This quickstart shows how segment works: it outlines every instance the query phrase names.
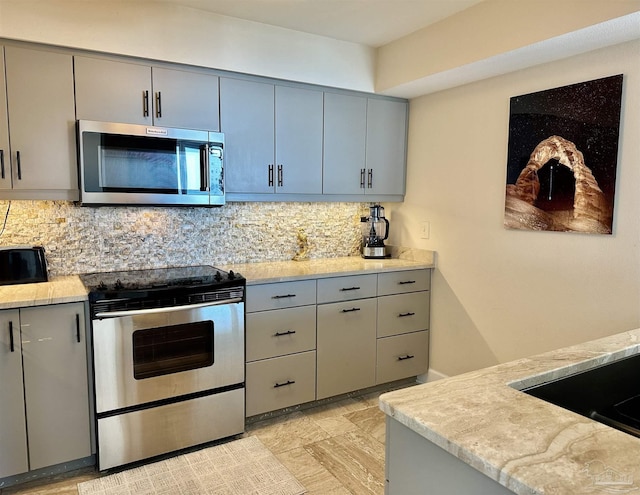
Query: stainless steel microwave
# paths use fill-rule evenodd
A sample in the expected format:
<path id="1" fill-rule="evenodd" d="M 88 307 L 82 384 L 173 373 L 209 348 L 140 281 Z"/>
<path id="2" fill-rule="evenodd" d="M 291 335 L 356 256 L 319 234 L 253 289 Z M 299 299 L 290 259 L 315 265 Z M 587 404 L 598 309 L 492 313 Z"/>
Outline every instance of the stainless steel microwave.
<path id="1" fill-rule="evenodd" d="M 80 120 L 77 124 L 79 155 L 80 201 L 82 205 L 187 205 L 218 206 L 225 204 L 223 155 L 224 147 L 224 135 L 218 132 L 157 127 L 153 126 Z"/>

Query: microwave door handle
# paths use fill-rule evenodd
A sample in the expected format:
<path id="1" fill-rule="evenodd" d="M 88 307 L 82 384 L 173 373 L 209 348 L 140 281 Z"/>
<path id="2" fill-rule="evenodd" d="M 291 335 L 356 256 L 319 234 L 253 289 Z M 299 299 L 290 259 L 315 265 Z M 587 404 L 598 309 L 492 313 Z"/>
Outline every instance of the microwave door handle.
<path id="1" fill-rule="evenodd" d="M 200 147 L 200 149 L 201 183 L 200 191 L 209 191 L 210 187 L 210 182 L 209 159 L 209 146 L 210 145 L 206 144 Z"/>

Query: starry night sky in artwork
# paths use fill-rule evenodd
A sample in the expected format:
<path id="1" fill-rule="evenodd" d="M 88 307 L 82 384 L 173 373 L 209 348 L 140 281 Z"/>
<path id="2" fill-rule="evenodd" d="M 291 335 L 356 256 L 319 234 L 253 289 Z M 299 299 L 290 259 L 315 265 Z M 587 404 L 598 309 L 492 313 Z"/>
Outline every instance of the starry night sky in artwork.
<path id="1" fill-rule="evenodd" d="M 606 198 L 612 205 L 615 188 L 623 76 L 617 75 L 515 97 L 510 99 L 510 113 L 507 176 L 507 184 L 514 184 L 537 144 L 553 135 L 558 135 L 574 143 L 583 154 L 586 166 L 590 168 Z M 573 203 L 574 186 L 573 173 L 553 160 L 539 171 L 540 189 L 539 200 L 543 203 L 547 195 L 552 196 L 548 186 L 552 181 L 555 206 L 549 203 L 547 208 L 542 204 L 537 205 L 544 209 L 563 209 Z M 551 173 L 557 174 L 550 180 Z"/>

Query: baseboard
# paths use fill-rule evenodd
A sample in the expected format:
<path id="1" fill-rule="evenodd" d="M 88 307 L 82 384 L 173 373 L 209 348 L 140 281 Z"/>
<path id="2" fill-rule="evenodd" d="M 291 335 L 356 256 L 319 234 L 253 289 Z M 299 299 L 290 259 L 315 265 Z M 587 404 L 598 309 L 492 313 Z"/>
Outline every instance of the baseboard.
<path id="1" fill-rule="evenodd" d="M 416 381 L 419 383 L 426 383 L 435 381 L 446 378 L 449 376 L 432 369 L 428 369 L 427 373 L 417 376 Z"/>

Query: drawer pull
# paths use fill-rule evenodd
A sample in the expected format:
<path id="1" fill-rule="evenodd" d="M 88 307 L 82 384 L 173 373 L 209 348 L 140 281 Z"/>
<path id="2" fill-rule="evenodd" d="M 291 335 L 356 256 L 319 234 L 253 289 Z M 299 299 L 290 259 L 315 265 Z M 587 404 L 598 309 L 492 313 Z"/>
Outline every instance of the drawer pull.
<path id="1" fill-rule="evenodd" d="M 277 388 L 290 385 L 295 384 L 295 380 L 287 380 L 286 382 L 282 383 L 277 383 L 277 381 L 273 387 L 273 388 Z"/>
<path id="2" fill-rule="evenodd" d="M 272 299 L 279 299 L 296 297 L 296 294 L 286 294 L 284 295 L 278 295 L 272 296 Z"/>
<path id="3" fill-rule="evenodd" d="M 416 356 L 412 355 L 407 355 L 403 356 L 399 356 L 397 359 L 398 361 L 402 361 L 414 358 Z"/>
<path id="4" fill-rule="evenodd" d="M 412 284 L 416 283 L 416 281 L 414 280 L 410 280 L 406 281 L 402 281 L 398 282 L 399 285 Z"/>
<path id="5" fill-rule="evenodd" d="M 10 352 L 15 352 L 14 336 L 13 329 L 13 322 L 11 321 L 9 321 L 9 327 L 10 347 Z"/>
<path id="6" fill-rule="evenodd" d="M 285 332 L 277 332 L 272 336 L 277 337 L 291 335 L 296 333 L 296 331 L 289 330 Z"/>
<path id="7" fill-rule="evenodd" d="M 344 309 L 340 311 L 343 313 L 347 313 L 351 312 L 360 311 L 361 309 L 362 308 L 357 308 L 356 307 L 349 309 Z"/>
<path id="8" fill-rule="evenodd" d="M 414 312 L 408 312 L 406 313 L 402 313 L 397 316 L 400 317 L 404 317 L 416 315 L 415 314 Z"/>
<path id="9" fill-rule="evenodd" d="M 357 286 L 353 286 L 355 287 L 341 288 L 340 291 L 349 291 L 360 290 L 361 288 Z"/>

